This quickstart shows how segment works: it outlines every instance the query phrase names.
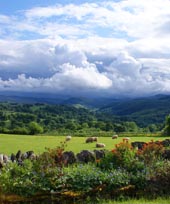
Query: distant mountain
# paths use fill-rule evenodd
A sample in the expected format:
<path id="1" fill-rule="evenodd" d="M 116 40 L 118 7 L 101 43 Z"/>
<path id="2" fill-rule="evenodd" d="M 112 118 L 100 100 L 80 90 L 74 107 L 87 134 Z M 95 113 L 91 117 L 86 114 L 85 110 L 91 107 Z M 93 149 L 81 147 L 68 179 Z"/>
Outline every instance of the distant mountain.
<path id="1" fill-rule="evenodd" d="M 159 95 L 147 97 L 135 98 L 110 98 L 80 97 L 73 97 L 69 96 L 52 94 L 48 93 L 28 93 L 6 92 L 0 92 L 0 101 L 4 102 L 29 103 L 34 103 L 32 104 L 38 103 L 53 104 L 66 105 L 70 105 L 78 108 L 82 107 L 92 109 L 97 112 L 110 116 L 115 116 L 125 121 L 135 121 L 140 127 L 148 126 L 148 124 L 161 123 L 165 121 L 165 117 L 170 113 L 170 95 Z"/>
<path id="2" fill-rule="evenodd" d="M 1 92 L 0 95 L 0 101 L 3 102 L 10 102 L 29 103 L 37 103 L 56 104 L 71 105 L 76 106 L 80 105 L 81 107 L 90 108 L 97 109 L 95 108 L 100 108 L 109 104 L 115 99 L 111 98 L 107 98 L 83 97 L 76 97 L 61 95 L 46 93 L 33 93 L 13 92 Z"/>
<path id="3" fill-rule="evenodd" d="M 21 92 L 0 92 L 0 101 L 3 102 L 9 102 L 26 103 L 38 103 L 55 104 L 62 104 L 64 100 L 66 100 L 67 97 L 65 96 L 53 94 L 47 93 L 39 93 Z"/>
<path id="4" fill-rule="evenodd" d="M 73 98 L 69 98 L 63 101 L 63 104 L 72 105 L 77 106 L 75 105 L 80 105 L 87 108 L 91 108 L 96 109 L 104 107 L 102 106 L 106 106 L 115 100 L 111 98 L 87 98 L 83 97 L 79 98 L 71 97 Z"/>
<path id="5" fill-rule="evenodd" d="M 168 95 L 157 95 L 155 96 L 147 97 L 132 99 L 125 99 L 115 100 L 111 103 L 99 109 L 99 111 L 105 113 L 115 115 L 126 118 L 128 120 L 136 121 L 139 124 L 143 126 L 147 126 L 148 124 L 155 123 L 160 123 L 164 121 L 166 115 L 170 114 L 170 96 Z"/>

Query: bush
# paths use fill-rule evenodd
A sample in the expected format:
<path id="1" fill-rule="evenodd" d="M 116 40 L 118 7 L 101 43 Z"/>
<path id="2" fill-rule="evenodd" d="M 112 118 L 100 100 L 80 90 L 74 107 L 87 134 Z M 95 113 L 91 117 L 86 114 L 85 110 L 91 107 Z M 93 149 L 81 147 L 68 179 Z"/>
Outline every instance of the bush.
<path id="1" fill-rule="evenodd" d="M 8 163 L 2 170 L 0 174 L 0 190 L 1 188 L 4 193 L 12 193 L 24 196 L 28 196 L 33 195 L 38 192 L 49 192 L 52 190 L 57 191 L 55 190 L 59 190 L 61 191 L 64 187 L 65 189 L 65 176 L 63 173 L 63 166 L 60 159 L 61 159 L 62 152 L 64 151 L 64 143 L 63 143 L 58 147 L 53 149 L 49 149 L 38 157 L 37 160 L 32 161 L 28 160 L 24 160 L 23 166 L 20 166 L 16 163 Z"/>
<path id="2" fill-rule="evenodd" d="M 43 127 L 42 127 L 36 122 L 30 122 L 29 125 L 28 129 L 29 127 L 29 133 L 32 135 L 43 133 L 44 129 L 43 131 Z"/>
<path id="3" fill-rule="evenodd" d="M 135 157 L 135 151 L 132 147 L 128 142 L 122 142 L 116 145 L 115 146 L 115 150 L 114 148 L 111 152 L 107 152 L 105 157 L 102 159 L 100 161 L 98 165 L 99 166 L 104 169 L 108 169 L 117 168 L 119 167 L 127 169 L 130 168 L 132 162 L 134 161 Z"/>
<path id="4" fill-rule="evenodd" d="M 162 156 L 164 152 L 164 148 L 162 144 L 158 142 L 159 143 L 156 143 L 152 141 L 144 145 L 142 149 L 140 150 L 138 150 L 137 154 L 139 158 L 139 159 L 143 160 L 146 165 L 150 166 L 155 164 L 158 160 L 162 159 Z"/>
<path id="5" fill-rule="evenodd" d="M 160 164 L 156 166 L 155 167 L 153 172 L 152 170 L 152 174 L 149 176 L 148 180 L 148 184 L 146 190 L 147 191 L 151 194 L 150 195 L 156 196 L 169 195 L 170 183 L 170 161 L 163 161 L 165 162 L 160 162 Z"/>
<path id="6" fill-rule="evenodd" d="M 137 172 L 137 169 L 135 173 L 131 172 L 130 175 L 130 184 L 135 186 L 136 190 L 144 190 L 147 185 L 147 181 L 146 177 L 147 173 L 146 169 L 141 170 L 143 171 L 139 170 Z"/>
<path id="7" fill-rule="evenodd" d="M 122 192 L 129 193 L 125 190 L 132 189 L 131 193 L 134 195 L 138 191 L 154 195 L 161 195 L 163 194 L 168 195 L 170 186 L 170 161 L 162 160 L 161 156 L 164 149 L 161 144 L 151 142 L 144 146 L 143 149 L 137 152 L 133 149 L 129 143 L 123 142 L 115 146 L 115 148 L 111 151 L 106 152 L 105 157 L 99 160 L 96 160 L 96 163 L 80 164 L 71 165 L 67 167 L 65 167 L 62 157 L 65 148 L 66 142 L 64 142 L 54 149 L 47 149 L 47 151 L 38 156 L 36 160 L 32 161 L 28 160 L 24 160 L 23 166 L 20 166 L 16 163 L 9 163 L 3 167 L 0 173 L 0 189 L 5 193 L 12 193 L 24 196 L 34 195 L 39 192 L 40 193 L 55 191 L 55 192 L 76 191 L 86 194 L 87 193 L 91 193 L 91 195 L 114 195 L 119 196 Z"/>
<path id="8" fill-rule="evenodd" d="M 25 135 L 29 134 L 29 130 L 27 128 L 23 127 L 17 127 L 12 130 L 10 131 L 14 134 L 21 134 Z"/>
<path id="9" fill-rule="evenodd" d="M 31 161 L 27 160 L 24 162 L 24 166 L 19 166 L 15 163 L 10 163 L 3 168 L 1 173 L 0 176 L 0 184 L 1 190 L 5 193 L 11 193 L 15 194 L 22 195 L 26 196 L 35 194 L 35 193 L 38 189 L 35 180 L 35 175 L 33 171 L 32 170 L 32 165 Z"/>
<path id="10" fill-rule="evenodd" d="M 76 191 L 86 192 L 93 191 L 107 191 L 107 193 L 110 193 L 108 192 L 117 188 L 125 186 L 129 184 L 129 176 L 127 172 L 121 169 L 117 170 L 103 171 L 99 168 L 91 164 L 83 164 L 85 165 L 80 165 L 72 167 L 69 168 L 65 174 L 67 175 L 67 188 L 69 188 Z"/>

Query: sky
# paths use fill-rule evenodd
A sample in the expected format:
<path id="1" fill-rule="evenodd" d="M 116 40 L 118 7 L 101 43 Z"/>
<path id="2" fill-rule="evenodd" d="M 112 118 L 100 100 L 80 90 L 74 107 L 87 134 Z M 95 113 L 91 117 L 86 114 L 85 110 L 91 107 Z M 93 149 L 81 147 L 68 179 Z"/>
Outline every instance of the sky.
<path id="1" fill-rule="evenodd" d="M 0 92 L 9 91 L 62 94 L 76 96 L 98 96 L 102 97 L 129 96 L 133 97 L 154 95 L 159 94 L 170 94 L 170 0 L 91 0 L 87 1 L 83 0 L 61 0 L 57 1 L 53 0 L 46 1 L 40 0 L 31 0 L 27 1 L 19 0 L 0 0 Z"/>

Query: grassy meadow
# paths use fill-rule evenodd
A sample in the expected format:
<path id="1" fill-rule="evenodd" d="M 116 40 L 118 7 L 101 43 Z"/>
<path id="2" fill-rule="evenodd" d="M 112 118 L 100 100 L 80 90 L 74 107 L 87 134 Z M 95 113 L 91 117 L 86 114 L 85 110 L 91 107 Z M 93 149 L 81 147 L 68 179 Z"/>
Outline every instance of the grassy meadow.
<path id="1" fill-rule="evenodd" d="M 48 148 L 53 148 L 58 146 L 61 142 L 65 141 L 65 136 L 38 136 L 18 135 L 14 135 L 0 134 L 0 153 L 1 153 L 9 155 L 12 153 L 16 153 L 19 149 L 23 152 L 27 151 L 32 150 L 37 154 L 41 153 L 45 150 L 46 146 Z M 95 147 L 95 143 L 85 143 L 86 137 L 76 137 L 72 136 L 72 140 L 68 142 L 67 143 L 66 150 L 70 150 L 75 152 L 76 153 L 80 152 L 82 150 L 92 150 L 96 149 Z M 110 150 L 115 147 L 113 146 L 116 144 L 122 141 L 122 137 L 113 140 L 111 137 L 99 137 L 97 142 L 103 143 L 107 146 L 104 148 Z M 130 137 L 130 142 L 137 141 L 143 141 L 147 142 L 152 140 L 156 141 L 157 140 L 163 140 L 169 137 L 148 136 L 144 137 L 145 136 L 139 136 L 137 137 Z"/>
<path id="2" fill-rule="evenodd" d="M 142 199 L 142 198 L 138 200 L 136 199 L 129 199 L 126 201 L 115 201 L 109 200 L 111 201 L 103 201 L 102 203 L 102 200 L 100 204 L 169 204 L 170 202 L 170 198 L 158 198 L 154 200 L 150 200 Z"/>

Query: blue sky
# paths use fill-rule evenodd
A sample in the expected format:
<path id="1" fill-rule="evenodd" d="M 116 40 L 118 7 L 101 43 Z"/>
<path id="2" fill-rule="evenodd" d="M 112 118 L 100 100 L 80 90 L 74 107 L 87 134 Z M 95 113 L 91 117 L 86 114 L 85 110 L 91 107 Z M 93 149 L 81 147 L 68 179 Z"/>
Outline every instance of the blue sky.
<path id="1" fill-rule="evenodd" d="M 0 3 L 0 12 L 4 14 L 10 14 L 8 15 L 14 14 L 14 13 L 19 11 L 20 10 L 25 10 L 30 9 L 34 7 L 38 7 L 40 6 L 44 7 L 45 6 L 49 6 L 59 4 L 65 5 L 70 4 L 76 4 L 78 5 L 84 3 L 90 3 L 99 2 L 103 2 L 103 0 L 95 0 L 97 1 L 91 0 L 72 0 L 46 0 L 48 1 L 40 0 L 6 0 L 1 0 Z M 114 0 L 114 2 L 118 2 L 121 0 Z"/>
<path id="2" fill-rule="evenodd" d="M 170 8 L 170 0 L 155 0 L 153 5 L 153 0 L 145 0 L 107 1 L 103 0 L 99 1 L 83 1 L 73 0 L 57 1 L 51 0 L 47 1 L 39 0 L 29 1 L 15 0 L 11 1 L 8 0 L 4 1 L 0 1 L 0 91 L 16 91 L 61 93 L 78 95 L 121 96 L 136 96 L 151 95 L 163 93 L 169 94 L 170 90 Z"/>

